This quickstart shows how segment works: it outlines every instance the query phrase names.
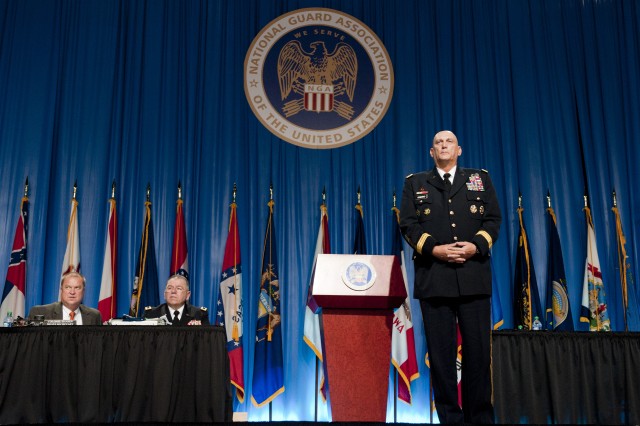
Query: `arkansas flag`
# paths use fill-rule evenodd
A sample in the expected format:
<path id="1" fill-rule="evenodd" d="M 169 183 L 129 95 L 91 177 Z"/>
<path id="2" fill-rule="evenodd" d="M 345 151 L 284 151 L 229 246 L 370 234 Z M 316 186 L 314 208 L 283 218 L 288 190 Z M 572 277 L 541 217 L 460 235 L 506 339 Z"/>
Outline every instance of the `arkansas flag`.
<path id="1" fill-rule="evenodd" d="M 116 307 L 116 279 L 117 273 L 116 268 L 117 254 L 117 226 L 116 201 L 112 192 L 112 198 L 108 199 L 110 207 L 107 234 L 99 298 L 98 304 L 98 308 L 104 321 L 117 317 Z"/>
<path id="2" fill-rule="evenodd" d="M 401 380 L 398 380 L 398 398 L 406 403 L 411 404 L 412 400 L 410 386 L 412 381 L 419 377 L 419 372 L 416 358 L 414 332 L 410 307 L 410 302 L 409 291 L 407 287 L 407 277 L 403 251 L 401 232 L 399 225 L 399 210 L 393 206 L 392 224 L 393 222 L 394 232 L 392 254 L 397 257 L 400 263 L 404 283 L 407 294 L 407 297 L 401 306 L 395 310 L 393 319 L 392 342 L 392 363 L 395 367 Z"/>
<path id="3" fill-rule="evenodd" d="M 25 316 L 26 265 L 27 255 L 27 249 L 26 245 L 28 225 L 28 215 L 29 201 L 26 196 L 22 199 L 21 206 L 21 213 L 17 225 L 4 287 L 0 309 L 0 318 L 5 318 L 8 312 L 11 311 L 14 318 Z"/>
<path id="4" fill-rule="evenodd" d="M 225 252 L 222 267 L 221 280 L 218 293 L 216 324 L 225 328 L 227 339 L 227 349 L 230 362 L 230 382 L 236 389 L 236 396 L 240 402 L 244 402 L 245 393 L 244 388 L 243 359 L 243 347 L 242 343 L 243 331 L 242 321 L 243 317 L 241 260 L 240 253 L 240 242 L 236 211 L 237 204 L 233 202 L 230 207 L 230 217 L 229 230 L 225 248 Z"/>
<path id="5" fill-rule="evenodd" d="M 170 270 L 170 276 L 177 274 L 184 276 L 189 280 L 189 272 L 187 256 L 187 252 L 186 231 L 183 210 L 183 200 L 179 197 L 177 204 L 177 208 L 172 251 Z"/>
<path id="6" fill-rule="evenodd" d="M 304 332 L 303 339 L 315 354 L 319 363 L 323 363 L 322 341 L 322 333 L 320 321 L 320 309 L 312 296 L 312 282 L 309 282 L 308 291 L 304 322 Z M 311 280 L 313 280 L 318 254 L 328 254 L 331 252 L 329 234 L 327 208 L 325 204 L 321 204 L 321 217 L 314 255 L 313 264 L 311 275 Z M 324 378 L 324 366 L 320 371 L 320 389 L 323 400 L 326 401 L 327 397 L 327 389 L 326 382 Z"/>

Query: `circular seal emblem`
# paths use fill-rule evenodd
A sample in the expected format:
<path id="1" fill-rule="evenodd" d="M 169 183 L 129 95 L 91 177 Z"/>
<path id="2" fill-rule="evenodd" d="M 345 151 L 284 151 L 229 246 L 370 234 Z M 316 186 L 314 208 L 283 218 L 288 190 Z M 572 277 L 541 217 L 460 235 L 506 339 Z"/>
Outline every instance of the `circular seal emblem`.
<path id="1" fill-rule="evenodd" d="M 323 8 L 307 8 L 293 11 L 280 16 L 265 26 L 255 38 L 246 54 L 244 68 L 244 84 L 246 97 L 255 115 L 266 128 L 277 137 L 298 146 L 319 149 L 335 148 L 355 142 L 372 131 L 384 117 L 393 95 L 394 81 L 393 67 L 386 49 L 375 33 L 358 19 L 339 11 Z"/>
<path id="2" fill-rule="evenodd" d="M 373 286 L 377 277 L 374 267 L 370 263 L 361 261 L 349 263 L 343 270 L 342 275 L 343 282 L 351 289 L 357 291 L 361 291 L 366 290 Z"/>
<path id="3" fill-rule="evenodd" d="M 559 282 L 554 280 L 552 283 L 552 302 L 553 316 L 555 324 L 554 328 L 558 327 L 561 324 L 567 319 L 568 315 L 568 311 L 569 301 L 563 285 Z"/>

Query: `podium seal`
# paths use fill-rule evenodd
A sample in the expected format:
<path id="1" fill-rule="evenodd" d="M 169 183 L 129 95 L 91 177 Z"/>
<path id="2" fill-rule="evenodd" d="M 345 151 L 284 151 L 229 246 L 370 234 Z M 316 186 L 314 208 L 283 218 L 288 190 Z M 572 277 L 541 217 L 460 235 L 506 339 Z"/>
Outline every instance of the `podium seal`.
<path id="1" fill-rule="evenodd" d="M 373 266 L 369 262 L 361 261 L 356 261 L 348 264 L 343 270 L 342 275 L 342 279 L 346 286 L 355 291 L 361 291 L 369 289 L 374 285 L 377 275 Z"/>

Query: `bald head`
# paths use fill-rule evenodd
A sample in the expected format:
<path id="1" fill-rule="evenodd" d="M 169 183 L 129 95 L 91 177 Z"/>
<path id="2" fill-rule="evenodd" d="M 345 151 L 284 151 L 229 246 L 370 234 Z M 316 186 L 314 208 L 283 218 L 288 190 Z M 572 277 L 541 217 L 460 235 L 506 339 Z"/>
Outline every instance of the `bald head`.
<path id="1" fill-rule="evenodd" d="M 438 168 L 448 171 L 456 165 L 458 157 L 462 154 L 462 149 L 458 144 L 458 140 L 455 134 L 448 130 L 437 132 L 432 141 L 432 146 L 430 150 L 430 154 Z"/>

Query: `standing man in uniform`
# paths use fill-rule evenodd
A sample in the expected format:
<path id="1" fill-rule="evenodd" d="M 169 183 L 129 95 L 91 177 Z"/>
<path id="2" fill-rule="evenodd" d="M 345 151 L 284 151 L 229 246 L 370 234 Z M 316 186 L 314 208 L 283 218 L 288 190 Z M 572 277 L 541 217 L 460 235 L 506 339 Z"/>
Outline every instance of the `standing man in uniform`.
<path id="1" fill-rule="evenodd" d="M 203 307 L 198 308 L 187 303 L 190 296 L 189 282 L 187 278 L 182 275 L 176 274 L 169 278 L 166 284 L 164 295 L 166 302 L 154 308 L 149 306 L 145 308 L 144 317 L 149 319 L 165 317 L 168 322 L 172 325 L 178 326 L 191 325 L 210 325 L 209 321 L 207 308 Z"/>
<path id="2" fill-rule="evenodd" d="M 401 207 L 400 225 L 405 238 L 414 249 L 415 280 L 414 285 L 414 297 L 420 300 L 429 354 L 436 409 L 441 423 L 463 423 L 488 424 L 494 422 L 491 394 L 491 356 L 490 341 L 491 323 L 490 300 L 492 288 L 490 248 L 497 239 L 501 221 L 501 215 L 495 190 L 486 170 L 468 169 L 456 166 L 462 151 L 456 136 L 451 131 L 440 131 L 434 137 L 430 153 L 435 163 L 434 169 L 407 176 L 404 184 Z M 458 403 L 456 359 L 457 353 L 457 338 L 456 323 L 459 324 L 462 340 L 462 409 Z"/>

